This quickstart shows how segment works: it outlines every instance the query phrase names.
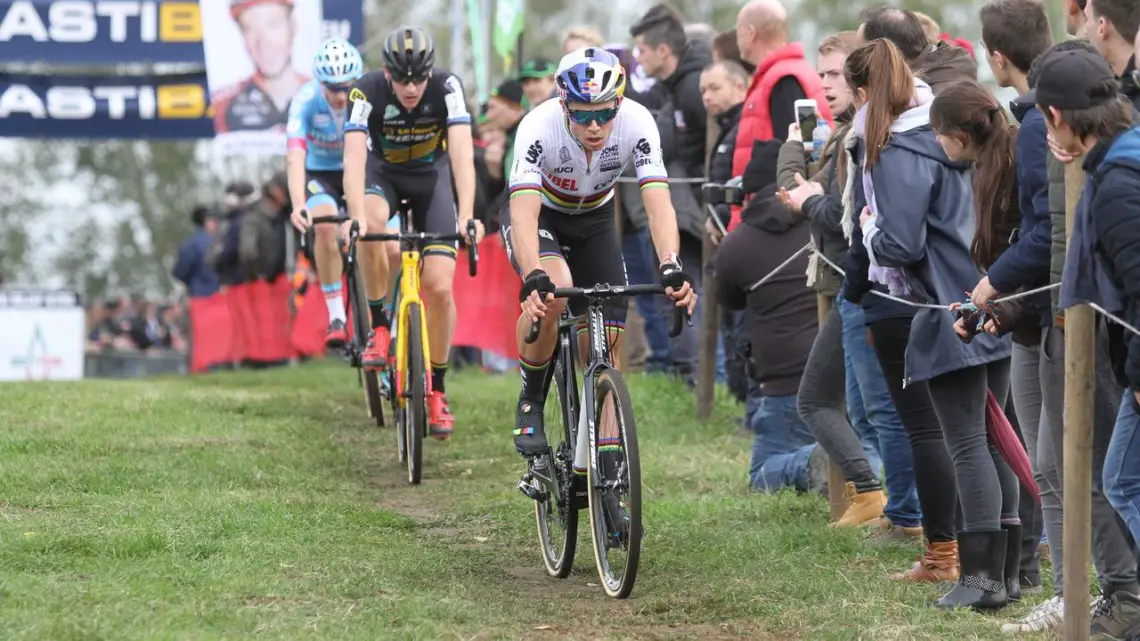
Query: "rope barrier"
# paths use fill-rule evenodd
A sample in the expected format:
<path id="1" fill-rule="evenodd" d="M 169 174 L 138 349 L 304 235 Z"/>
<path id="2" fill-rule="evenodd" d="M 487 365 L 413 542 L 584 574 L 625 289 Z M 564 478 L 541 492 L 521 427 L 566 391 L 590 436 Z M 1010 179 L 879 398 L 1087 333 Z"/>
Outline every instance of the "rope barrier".
<path id="1" fill-rule="evenodd" d="M 753 292 L 765 284 L 805 253 L 810 251 L 840 275 L 846 277 L 846 271 L 813 247 L 813 243 L 809 242 L 786 260 L 750 286 L 748 291 Z M 922 303 L 898 297 L 887 293 L 872 289 L 869 293 L 878 297 L 912 307 L 917 308 L 950 311 L 950 305 Z M 1041 293 L 1049 292 L 1060 287 L 1060 283 L 1056 283 L 997 298 L 989 302 L 993 304 L 1011 301 Z M 1093 310 L 1140 337 L 1140 330 L 1124 320 L 1093 303 L 1088 303 Z"/>
<path id="2" fill-rule="evenodd" d="M 702 177 L 694 178 L 670 177 L 666 179 L 666 183 L 702 184 L 708 182 L 708 178 Z M 617 179 L 617 183 L 634 184 L 639 182 L 639 178 L 633 177 L 622 176 Z"/>

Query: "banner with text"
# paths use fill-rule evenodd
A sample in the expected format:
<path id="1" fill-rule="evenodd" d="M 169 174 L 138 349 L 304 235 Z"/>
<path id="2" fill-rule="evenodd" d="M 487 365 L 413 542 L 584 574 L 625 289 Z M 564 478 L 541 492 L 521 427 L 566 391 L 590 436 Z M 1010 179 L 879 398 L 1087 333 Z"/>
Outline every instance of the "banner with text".
<path id="1" fill-rule="evenodd" d="M 203 48 L 203 27 L 212 28 L 207 5 L 193 1 L 120 0 L 0 0 L 0 60 L 9 61 L 42 62 L 53 64 L 111 64 L 137 62 L 203 63 L 207 61 Z M 329 36 L 339 36 L 359 45 L 364 39 L 363 4 L 362 0 L 324 0 L 324 22 L 308 22 L 309 14 L 295 16 L 289 31 L 318 41 Z M 262 0 L 222 0 L 224 17 L 231 4 L 235 10 L 266 3 Z M 286 7 L 294 8 L 294 1 L 278 0 Z M 268 37 L 286 37 L 278 32 Z M 240 66 L 242 58 L 230 61 Z M 319 30 L 307 26 L 321 24 Z M 296 0 L 297 5 L 303 5 L 305 0 Z"/>
<path id="2" fill-rule="evenodd" d="M 96 77 L 0 74 L 0 137 L 98 139 L 188 139 L 213 137 L 205 74 L 154 77 L 140 76 Z"/>

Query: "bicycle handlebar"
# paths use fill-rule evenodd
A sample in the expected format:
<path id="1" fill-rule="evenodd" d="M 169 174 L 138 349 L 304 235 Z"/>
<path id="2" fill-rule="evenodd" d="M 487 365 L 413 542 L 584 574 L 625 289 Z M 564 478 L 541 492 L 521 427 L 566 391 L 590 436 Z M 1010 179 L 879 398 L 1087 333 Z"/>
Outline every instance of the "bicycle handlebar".
<path id="1" fill-rule="evenodd" d="M 476 234 L 476 223 L 474 219 L 469 220 L 467 224 L 467 236 L 458 233 L 448 234 L 441 234 L 421 232 L 405 233 L 371 233 L 359 235 L 359 224 L 349 217 L 339 216 L 328 216 L 310 217 L 307 211 L 303 210 L 303 214 L 312 225 L 325 224 L 341 224 L 352 221 L 351 235 L 355 240 L 370 242 L 416 240 L 423 241 L 462 242 L 468 245 L 469 276 L 473 277 L 477 274 L 478 250 L 476 243 L 466 243 L 466 237 L 474 238 Z"/>
<path id="2" fill-rule="evenodd" d="M 555 288 L 553 294 L 554 298 L 565 298 L 581 296 L 591 299 L 604 299 L 621 296 L 629 296 L 665 294 L 665 287 L 660 285 L 641 284 L 616 286 L 601 285 L 587 288 L 572 287 L 566 288 Z M 669 334 L 671 338 L 679 335 L 683 329 L 682 324 L 687 322 L 688 326 L 692 327 L 692 319 L 685 308 L 675 307 L 673 314 L 673 322 Z M 539 319 L 532 324 L 525 338 L 526 344 L 532 344 L 537 340 L 543 319 Z"/>

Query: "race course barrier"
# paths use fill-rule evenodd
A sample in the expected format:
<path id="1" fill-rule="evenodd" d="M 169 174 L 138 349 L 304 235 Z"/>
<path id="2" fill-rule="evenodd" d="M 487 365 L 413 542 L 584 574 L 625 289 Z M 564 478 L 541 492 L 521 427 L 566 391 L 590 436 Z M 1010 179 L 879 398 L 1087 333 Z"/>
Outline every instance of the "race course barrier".
<path id="1" fill-rule="evenodd" d="M 190 371 L 194 373 L 206 372 L 210 367 L 246 362 L 269 363 L 291 360 L 300 357 L 320 358 L 325 354 L 324 337 L 328 322 L 328 313 L 319 283 L 309 283 L 300 307 L 294 313 L 289 304 L 293 291 L 289 276 L 283 275 L 272 282 L 260 281 L 231 286 L 211 296 L 190 299 L 191 346 Z M 515 328 L 519 312 L 517 297 L 520 281 L 511 267 L 501 240 L 497 235 L 489 235 L 479 245 L 479 267 L 477 276 L 472 277 L 467 273 L 465 249 L 459 252 L 453 288 L 457 315 L 453 344 L 512 356 L 517 352 Z M 349 335 L 353 325 L 349 309 Z"/>

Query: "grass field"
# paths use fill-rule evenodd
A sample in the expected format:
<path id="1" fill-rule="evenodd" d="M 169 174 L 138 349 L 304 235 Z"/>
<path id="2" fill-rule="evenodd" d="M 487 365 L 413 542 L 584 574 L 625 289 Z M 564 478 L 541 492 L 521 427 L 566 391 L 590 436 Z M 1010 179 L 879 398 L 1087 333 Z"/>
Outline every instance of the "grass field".
<path id="1" fill-rule="evenodd" d="M 708 426 L 694 421 L 691 395 L 667 381 L 631 376 L 640 437 L 647 514 L 641 571 L 632 598 L 619 602 L 603 596 L 584 527 L 574 572 L 566 581 L 546 577 L 536 544 L 532 503 L 514 489 L 523 465 L 509 442 L 518 377 L 457 373 L 447 381 L 459 423 L 451 443 L 428 442 L 424 485 L 410 488 L 395 458 L 395 433 L 369 424 L 354 373 L 338 362 L 285 370 L 126 382 L 7 384 L 0 386 L 0 639 L 463 639 L 534 638 L 949 639 L 1000 638 L 999 623 L 1029 610 L 1026 602 L 998 617 L 935 611 L 925 605 L 938 588 L 892 584 L 882 577 L 909 564 L 918 547 L 873 545 L 854 532 L 827 530 L 825 500 L 786 493 L 766 497 L 747 492 L 748 442 L 734 436 L 736 409 L 724 402 Z"/>

